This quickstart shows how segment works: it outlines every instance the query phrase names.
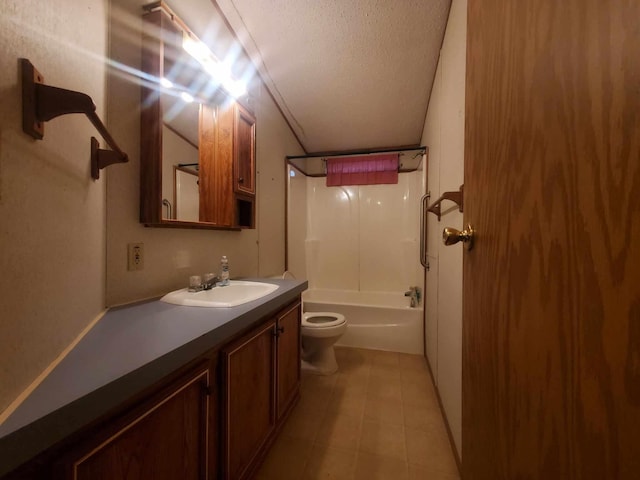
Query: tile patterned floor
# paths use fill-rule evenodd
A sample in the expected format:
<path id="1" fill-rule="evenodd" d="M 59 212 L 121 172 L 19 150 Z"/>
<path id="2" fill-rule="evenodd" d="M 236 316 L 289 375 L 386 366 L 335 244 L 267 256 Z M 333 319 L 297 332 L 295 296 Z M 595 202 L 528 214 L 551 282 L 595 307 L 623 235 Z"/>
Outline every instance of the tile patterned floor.
<path id="1" fill-rule="evenodd" d="M 425 360 L 422 356 L 349 348 L 336 348 L 336 354 L 340 368 L 339 372 L 331 376 L 302 375 L 301 400 L 295 408 L 256 476 L 255 480 L 310 480 L 323 479 L 346 480 L 450 480 L 460 479 Z"/>

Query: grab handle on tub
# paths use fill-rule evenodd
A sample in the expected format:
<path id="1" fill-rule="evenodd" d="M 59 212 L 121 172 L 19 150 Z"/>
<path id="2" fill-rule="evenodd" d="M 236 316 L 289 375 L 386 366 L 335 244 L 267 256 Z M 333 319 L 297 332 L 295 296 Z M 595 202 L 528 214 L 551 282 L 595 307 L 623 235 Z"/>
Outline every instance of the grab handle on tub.
<path id="1" fill-rule="evenodd" d="M 429 265 L 427 260 L 426 243 L 426 213 L 427 202 L 430 198 L 430 192 L 427 192 L 421 199 L 420 224 L 420 261 L 422 266 L 428 269 Z"/>

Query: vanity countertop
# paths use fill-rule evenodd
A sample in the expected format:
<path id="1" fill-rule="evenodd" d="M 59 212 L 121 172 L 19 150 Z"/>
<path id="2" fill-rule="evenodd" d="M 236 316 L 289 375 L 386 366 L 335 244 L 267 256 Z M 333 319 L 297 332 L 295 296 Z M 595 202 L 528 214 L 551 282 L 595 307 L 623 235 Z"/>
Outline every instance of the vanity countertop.
<path id="1" fill-rule="evenodd" d="M 307 281 L 271 279 L 259 279 L 259 281 L 280 285 L 276 291 L 262 298 L 239 306 L 226 308 L 211 308 L 176 306 L 156 300 L 110 309 L 0 427 L 0 477 L 99 418 L 140 392 L 158 382 L 176 370 L 209 351 L 221 346 L 234 336 L 266 316 L 275 312 L 297 298 L 307 287 Z"/>

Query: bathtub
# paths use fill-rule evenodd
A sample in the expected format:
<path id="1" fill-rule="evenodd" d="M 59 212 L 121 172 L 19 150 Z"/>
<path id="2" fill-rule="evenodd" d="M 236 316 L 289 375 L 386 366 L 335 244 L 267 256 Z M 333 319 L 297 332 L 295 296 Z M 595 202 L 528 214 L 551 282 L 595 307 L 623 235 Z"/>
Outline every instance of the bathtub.
<path id="1" fill-rule="evenodd" d="M 343 314 L 347 321 L 347 330 L 337 343 L 337 345 L 423 355 L 423 307 L 410 308 L 410 299 L 404 296 L 404 292 L 364 292 L 343 290 L 313 289 L 303 292 L 303 312 L 334 312 Z"/>

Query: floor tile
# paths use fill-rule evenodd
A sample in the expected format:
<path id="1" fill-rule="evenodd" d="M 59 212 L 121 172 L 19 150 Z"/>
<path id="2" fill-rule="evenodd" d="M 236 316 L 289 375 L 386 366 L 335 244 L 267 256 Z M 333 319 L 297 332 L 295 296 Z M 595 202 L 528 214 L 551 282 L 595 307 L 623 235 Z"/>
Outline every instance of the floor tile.
<path id="1" fill-rule="evenodd" d="M 427 362 L 425 357 L 421 355 L 416 355 L 400 353 L 398 355 L 399 364 L 402 369 L 406 371 L 408 370 L 413 371 L 425 371 L 428 375 L 428 369 Z"/>
<path id="2" fill-rule="evenodd" d="M 257 475 L 258 478 L 265 478 L 271 480 L 299 480 L 303 474 L 304 468 L 312 450 L 312 443 L 291 438 L 281 435 L 275 442 L 267 456 Z"/>
<path id="3" fill-rule="evenodd" d="M 337 375 L 319 375 L 308 373 L 303 373 L 301 381 L 301 388 L 304 390 L 309 388 L 323 390 L 332 390 L 336 382 Z"/>
<path id="4" fill-rule="evenodd" d="M 432 390 L 434 389 L 432 380 L 430 375 L 427 370 L 422 370 L 402 369 L 400 376 L 404 384 L 417 385 L 423 387 L 428 390 Z"/>
<path id="5" fill-rule="evenodd" d="M 410 404 L 403 404 L 403 422 L 406 427 L 419 430 L 427 431 L 444 428 L 444 423 L 439 406 L 435 400 L 430 406 L 418 406 Z"/>
<path id="6" fill-rule="evenodd" d="M 387 400 L 374 397 L 368 397 L 365 402 L 364 409 L 364 421 L 374 421 L 380 423 L 400 426 L 404 424 L 403 408 L 401 402 L 395 402 L 393 403 Z"/>
<path id="7" fill-rule="evenodd" d="M 356 392 L 366 396 L 367 385 L 369 380 L 368 375 L 352 376 L 341 374 L 337 374 L 335 383 L 333 389 L 333 394 L 340 392 Z"/>
<path id="8" fill-rule="evenodd" d="M 328 404 L 333 392 L 333 388 L 327 388 L 326 386 L 308 385 L 307 387 L 301 388 L 299 406 L 305 410 L 319 412 L 320 414 L 326 411 Z"/>
<path id="9" fill-rule="evenodd" d="M 356 390 L 343 390 L 337 389 L 332 395 L 327 406 L 328 411 L 343 413 L 351 416 L 361 418 L 364 412 L 366 398 L 366 390 L 362 391 Z"/>
<path id="10" fill-rule="evenodd" d="M 429 408 L 434 405 L 438 405 L 436 394 L 434 388 L 430 385 L 423 382 L 412 382 L 403 378 L 401 385 L 401 396 L 402 400 L 405 405 L 412 405 L 420 407 Z"/>
<path id="11" fill-rule="evenodd" d="M 369 378 L 388 380 L 389 379 L 397 379 L 401 378 L 401 374 L 402 370 L 399 366 L 383 365 L 372 365 L 369 374 Z"/>
<path id="12" fill-rule="evenodd" d="M 331 480 L 351 480 L 354 474 L 357 455 L 357 452 L 353 450 L 346 450 L 330 447 L 319 447 L 315 446 L 306 465 L 302 478 L 306 480 L 333 479 Z"/>
<path id="13" fill-rule="evenodd" d="M 367 396 L 388 400 L 394 402 L 402 402 L 402 390 L 401 381 L 396 378 L 379 378 L 371 377 L 367 387 Z"/>
<path id="14" fill-rule="evenodd" d="M 375 350 L 358 348 L 346 348 L 349 350 L 351 358 L 355 358 L 362 362 L 370 363 L 373 356 L 377 353 Z"/>
<path id="15" fill-rule="evenodd" d="M 353 377 L 359 377 L 368 378 L 371 367 L 369 363 L 351 363 L 347 364 L 339 364 L 339 370 L 342 375 Z"/>
<path id="16" fill-rule="evenodd" d="M 408 480 L 408 466 L 405 461 L 359 452 L 356 463 L 356 467 L 354 476 L 354 480 Z"/>
<path id="17" fill-rule="evenodd" d="M 319 376 L 302 373 L 301 398 L 256 476 L 255 480 L 310 480 L 323 479 L 348 480 L 459 480 L 459 476 L 436 395 L 424 356 L 341 347 L 337 347 L 336 352 L 340 372 L 330 376 Z"/>
<path id="18" fill-rule="evenodd" d="M 425 466 L 431 466 L 435 464 L 455 464 L 449 440 L 445 429 L 443 428 L 436 428 L 431 431 L 425 431 L 406 428 L 405 431 L 407 458 L 409 464 Z"/>
<path id="19" fill-rule="evenodd" d="M 405 440 L 404 427 L 400 425 L 392 425 L 369 421 L 364 420 L 362 425 L 362 429 L 360 438 L 359 451 L 367 453 L 395 459 L 407 462 L 407 454 Z"/>
<path id="20" fill-rule="evenodd" d="M 291 413 L 284 426 L 281 434 L 289 437 L 313 442 L 321 425 L 322 419 L 322 415 L 318 415 L 316 411 L 312 410 L 306 409 L 298 404 Z"/>
<path id="21" fill-rule="evenodd" d="M 456 467 L 453 464 L 453 469 L 449 468 L 445 471 L 435 468 L 409 464 L 409 480 L 460 480 L 460 476 Z"/>
<path id="22" fill-rule="evenodd" d="M 377 366 L 388 366 L 399 367 L 399 355 L 397 352 L 373 351 L 370 360 L 371 364 Z"/>
<path id="23" fill-rule="evenodd" d="M 362 421 L 361 417 L 354 416 L 340 413 L 335 413 L 328 411 L 322 419 L 322 423 L 315 440 L 315 445 L 320 445 L 351 450 L 357 450 L 360 434 Z"/>
<path id="24" fill-rule="evenodd" d="M 336 360 L 337 360 L 340 366 L 357 364 L 367 364 L 369 361 L 369 350 L 358 349 L 354 348 L 344 347 L 335 347 Z"/>

